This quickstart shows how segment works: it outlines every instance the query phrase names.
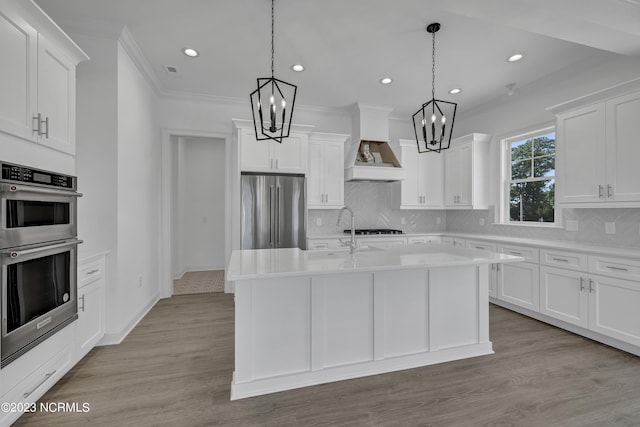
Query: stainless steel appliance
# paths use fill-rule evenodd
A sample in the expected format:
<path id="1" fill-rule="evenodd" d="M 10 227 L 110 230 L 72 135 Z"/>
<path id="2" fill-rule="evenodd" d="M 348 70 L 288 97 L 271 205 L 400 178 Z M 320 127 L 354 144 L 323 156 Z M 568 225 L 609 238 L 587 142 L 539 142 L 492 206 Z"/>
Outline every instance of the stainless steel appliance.
<path id="1" fill-rule="evenodd" d="M 77 230 L 76 219 L 77 206 L 76 177 L 1 162 L 2 174 L 0 182 L 0 255 L 1 277 L 0 309 L 1 315 L 0 366 L 4 367 L 35 346 L 77 318 L 77 245 L 82 242 L 76 239 Z"/>
<path id="2" fill-rule="evenodd" d="M 292 248 L 306 249 L 306 184 L 304 175 L 287 175 L 248 173 L 242 173 L 241 178 L 241 249 Z"/>

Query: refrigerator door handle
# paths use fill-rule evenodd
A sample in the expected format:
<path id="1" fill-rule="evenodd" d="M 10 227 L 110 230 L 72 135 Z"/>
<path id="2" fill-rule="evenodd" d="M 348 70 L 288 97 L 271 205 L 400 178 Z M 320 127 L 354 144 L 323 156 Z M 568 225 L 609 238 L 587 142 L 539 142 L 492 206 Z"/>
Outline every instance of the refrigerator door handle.
<path id="1" fill-rule="evenodd" d="M 269 191 L 269 245 L 270 247 L 274 247 L 274 241 L 273 237 L 274 227 L 274 218 L 273 199 L 273 195 L 274 187 L 275 186 L 271 185 Z"/>
<path id="2" fill-rule="evenodd" d="M 276 247 L 280 247 L 281 240 L 280 235 L 280 185 L 276 186 Z"/>

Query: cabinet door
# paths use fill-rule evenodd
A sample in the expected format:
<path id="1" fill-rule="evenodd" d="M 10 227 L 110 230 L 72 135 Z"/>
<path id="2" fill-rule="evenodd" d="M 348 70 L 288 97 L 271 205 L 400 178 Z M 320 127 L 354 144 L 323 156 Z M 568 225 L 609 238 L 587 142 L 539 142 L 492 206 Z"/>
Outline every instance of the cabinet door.
<path id="1" fill-rule="evenodd" d="M 589 279 L 590 298 L 589 307 L 589 329 L 634 345 L 640 346 L 640 306 L 640 282 L 623 280 L 609 277 L 593 275 Z"/>
<path id="2" fill-rule="evenodd" d="M 470 207 L 473 205 L 473 165 L 472 161 L 473 159 L 472 144 L 466 144 L 459 147 L 458 162 L 457 166 L 458 172 L 458 178 L 457 189 L 458 196 L 457 205 L 461 206 Z"/>
<path id="3" fill-rule="evenodd" d="M 34 140 L 32 113 L 36 107 L 37 57 L 37 33 L 32 27 L 20 20 L 12 20 L 4 11 L 0 11 L 0 57 L 3 58 L 2 65 L 2 78 L 0 78 L 0 130 L 22 138 Z"/>
<path id="4" fill-rule="evenodd" d="M 405 146 L 402 149 L 401 163 L 405 171 L 406 175 L 405 179 L 400 183 L 401 199 L 401 206 L 417 208 L 421 207 L 422 195 L 420 191 L 420 183 L 421 177 L 419 171 L 421 162 L 425 155 L 418 153 L 417 148 L 413 147 Z"/>
<path id="5" fill-rule="evenodd" d="M 336 208 L 344 207 L 344 142 L 332 142 L 325 143 L 323 160 L 324 168 L 324 183 L 325 201 L 326 205 Z"/>
<path id="6" fill-rule="evenodd" d="M 270 141 L 271 147 L 272 158 L 275 162 L 275 167 L 278 172 L 287 173 L 305 173 L 307 164 L 307 137 L 300 135 L 291 135 L 290 137 L 283 139 L 281 143 Z"/>
<path id="7" fill-rule="evenodd" d="M 240 149 L 240 165 L 241 171 L 266 172 L 271 171 L 272 160 L 270 148 L 272 141 L 268 140 L 257 140 L 254 131 L 241 130 L 239 139 Z"/>
<path id="8" fill-rule="evenodd" d="M 77 333 L 77 352 L 78 360 L 85 356 L 96 344 L 104 336 L 104 309 L 103 284 L 103 279 L 93 281 L 93 282 L 78 289 L 78 317 L 76 333 Z"/>
<path id="9" fill-rule="evenodd" d="M 509 303 L 538 312 L 539 310 L 539 265 L 523 262 L 509 264 L 502 264 L 500 270 L 500 277 L 498 289 L 498 298 Z"/>
<path id="10" fill-rule="evenodd" d="M 445 155 L 445 203 L 447 207 L 456 207 L 458 198 L 458 190 L 459 174 L 458 170 L 459 166 L 459 148 L 450 148 Z"/>
<path id="11" fill-rule="evenodd" d="M 603 103 L 592 106 L 558 116 L 557 129 L 556 156 L 556 172 L 558 192 L 558 202 L 564 203 L 605 202 L 606 188 L 605 163 L 606 148 L 605 143 L 605 115 Z"/>
<path id="12" fill-rule="evenodd" d="M 606 113 L 607 151 L 606 155 L 607 163 L 607 193 L 608 201 L 621 202 L 640 202 L 640 168 L 638 168 L 638 159 L 640 159 L 640 91 L 608 101 L 606 107 Z"/>
<path id="13" fill-rule="evenodd" d="M 43 120 L 48 120 L 40 126 L 44 134 L 41 140 L 43 144 L 71 154 L 75 154 L 75 66 L 45 38 L 38 35 L 38 110 Z"/>
<path id="14" fill-rule="evenodd" d="M 325 180 L 325 172 L 324 167 L 325 161 L 324 157 L 323 144 L 320 142 L 309 142 L 308 150 L 309 150 L 307 182 L 307 204 L 308 208 L 320 207 L 324 204 L 325 190 L 324 186 Z"/>
<path id="15" fill-rule="evenodd" d="M 540 269 L 540 313 L 545 314 L 551 317 L 582 327 L 588 327 L 588 323 L 589 295 L 585 275 L 578 271 L 542 266 Z"/>
<path id="16" fill-rule="evenodd" d="M 441 153 L 424 153 L 419 155 L 419 176 L 418 174 L 420 192 L 423 197 L 423 205 L 429 208 L 442 208 L 444 205 L 444 155 Z"/>

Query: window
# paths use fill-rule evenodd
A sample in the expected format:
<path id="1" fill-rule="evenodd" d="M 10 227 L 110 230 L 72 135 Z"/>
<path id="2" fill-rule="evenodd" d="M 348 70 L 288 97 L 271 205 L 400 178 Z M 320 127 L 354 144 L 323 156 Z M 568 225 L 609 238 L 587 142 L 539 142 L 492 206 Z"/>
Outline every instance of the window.
<path id="1" fill-rule="evenodd" d="M 510 138 L 503 140 L 504 145 L 505 161 L 504 170 L 506 174 L 502 211 L 503 223 L 514 224 L 541 224 L 553 225 L 555 221 L 554 209 L 555 201 L 555 129 L 551 127 Z"/>

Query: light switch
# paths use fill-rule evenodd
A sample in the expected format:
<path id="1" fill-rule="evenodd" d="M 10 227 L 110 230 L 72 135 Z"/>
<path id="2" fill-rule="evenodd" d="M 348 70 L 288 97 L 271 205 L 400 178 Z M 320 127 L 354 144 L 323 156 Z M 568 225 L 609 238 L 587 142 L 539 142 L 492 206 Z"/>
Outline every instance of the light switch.
<path id="1" fill-rule="evenodd" d="M 615 228 L 615 222 L 606 222 L 605 225 L 605 233 L 608 234 L 614 234 L 616 233 Z"/>
<path id="2" fill-rule="evenodd" d="M 401 225 L 405 225 L 406 223 L 406 219 L 405 217 L 401 217 Z"/>

